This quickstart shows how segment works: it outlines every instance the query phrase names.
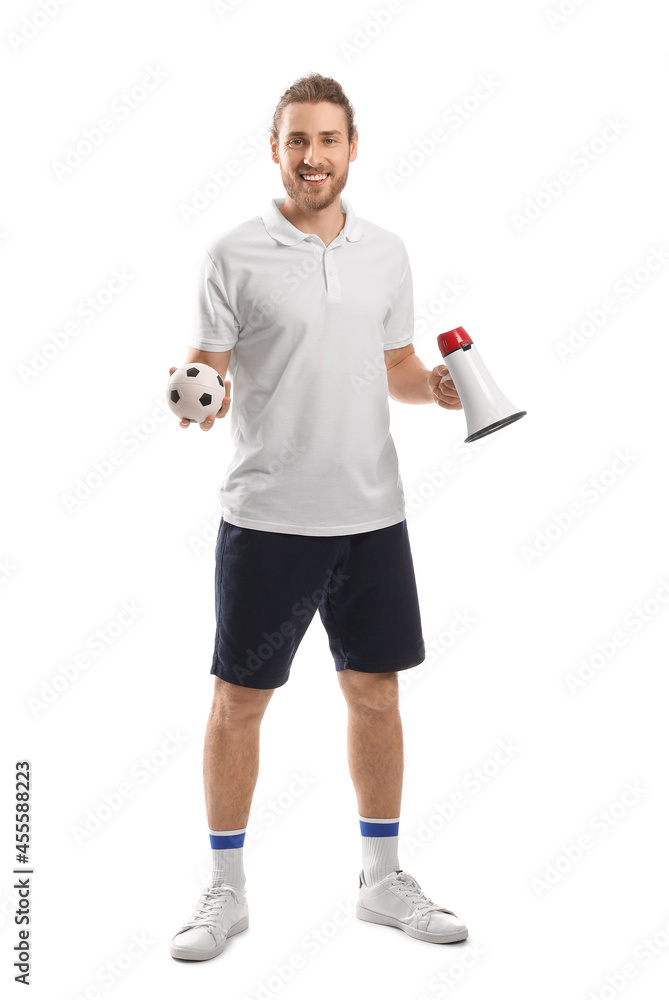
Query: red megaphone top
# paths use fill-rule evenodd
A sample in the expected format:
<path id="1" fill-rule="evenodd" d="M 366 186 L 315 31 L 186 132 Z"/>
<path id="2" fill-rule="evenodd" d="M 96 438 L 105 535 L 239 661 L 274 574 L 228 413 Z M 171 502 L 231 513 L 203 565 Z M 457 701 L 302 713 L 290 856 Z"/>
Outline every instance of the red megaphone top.
<path id="1" fill-rule="evenodd" d="M 443 357 L 466 344 L 472 344 L 472 340 L 463 327 L 458 327 L 451 330 L 441 333 L 437 338 L 438 345 L 440 352 Z"/>

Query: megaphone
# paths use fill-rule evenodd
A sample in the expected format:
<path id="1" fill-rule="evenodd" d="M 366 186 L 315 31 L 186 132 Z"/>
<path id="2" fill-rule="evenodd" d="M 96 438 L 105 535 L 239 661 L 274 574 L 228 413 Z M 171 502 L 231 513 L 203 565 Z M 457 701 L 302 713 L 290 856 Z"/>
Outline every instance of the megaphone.
<path id="1" fill-rule="evenodd" d="M 467 436 L 464 443 L 471 442 L 511 424 L 525 415 L 527 411 L 520 411 L 502 394 L 482 361 L 472 340 L 462 326 L 440 334 L 437 338 L 438 347 L 449 372 L 441 381 L 446 381 L 451 377 L 460 398 L 467 421 Z"/>

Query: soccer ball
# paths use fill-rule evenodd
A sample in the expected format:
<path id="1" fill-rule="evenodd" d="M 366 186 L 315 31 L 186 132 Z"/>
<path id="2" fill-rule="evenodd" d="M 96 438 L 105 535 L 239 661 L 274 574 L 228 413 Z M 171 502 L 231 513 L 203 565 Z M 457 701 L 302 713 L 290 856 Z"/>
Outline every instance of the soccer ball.
<path id="1" fill-rule="evenodd" d="M 179 367 L 169 379 L 166 396 L 169 407 L 178 417 L 187 419 L 193 422 L 201 423 L 209 416 L 214 416 L 219 410 L 225 394 L 225 382 L 215 369 L 203 363 L 195 362 Z"/>

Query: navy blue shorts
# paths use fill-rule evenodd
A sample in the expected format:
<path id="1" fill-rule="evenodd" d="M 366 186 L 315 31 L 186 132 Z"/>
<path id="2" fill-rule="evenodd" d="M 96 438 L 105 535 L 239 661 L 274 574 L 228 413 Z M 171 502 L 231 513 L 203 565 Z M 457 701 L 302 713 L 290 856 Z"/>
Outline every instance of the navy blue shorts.
<path id="1" fill-rule="evenodd" d="M 414 571 L 406 520 L 381 529 L 346 535 L 314 536 L 252 529 L 231 524 L 221 517 L 216 546 L 215 593 L 217 629 L 211 673 L 233 684 L 271 690 L 286 683 L 298 647 L 317 609 L 327 632 L 336 670 L 352 669 L 367 672 L 396 671 L 416 666 L 426 658 Z"/>

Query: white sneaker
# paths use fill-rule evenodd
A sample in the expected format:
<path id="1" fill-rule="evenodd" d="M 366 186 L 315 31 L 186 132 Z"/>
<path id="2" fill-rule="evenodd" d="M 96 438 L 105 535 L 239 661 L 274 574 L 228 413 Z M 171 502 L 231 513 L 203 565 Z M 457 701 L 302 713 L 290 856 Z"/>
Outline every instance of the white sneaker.
<path id="1" fill-rule="evenodd" d="M 191 918 L 174 937 L 171 944 L 170 953 L 173 958 L 192 960 L 208 960 L 221 953 L 225 946 L 227 938 L 246 929 L 249 923 L 248 904 L 245 890 L 227 885 L 205 888 Z"/>
<path id="2" fill-rule="evenodd" d="M 377 884 L 369 886 L 364 882 L 364 868 L 359 877 L 359 892 L 356 914 L 358 918 L 368 921 L 398 927 L 411 936 L 420 940 L 436 943 L 447 943 L 465 940 L 468 935 L 468 930 L 452 911 L 439 906 L 426 896 L 413 876 L 402 870 L 388 874 Z"/>

